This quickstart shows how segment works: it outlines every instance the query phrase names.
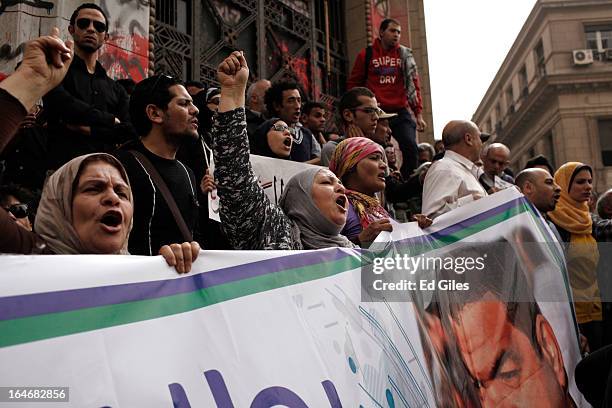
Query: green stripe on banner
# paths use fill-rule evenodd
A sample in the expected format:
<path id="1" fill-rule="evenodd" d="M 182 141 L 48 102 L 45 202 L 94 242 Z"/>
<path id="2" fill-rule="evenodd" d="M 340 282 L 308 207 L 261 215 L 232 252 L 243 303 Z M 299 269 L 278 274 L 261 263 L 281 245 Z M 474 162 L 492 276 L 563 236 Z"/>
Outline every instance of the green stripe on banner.
<path id="1" fill-rule="evenodd" d="M 525 212 L 530 212 L 529 208 L 526 203 L 522 202 L 509 209 L 473 225 L 464 228 L 456 232 L 430 241 L 424 244 L 408 244 L 401 243 L 397 246 L 404 252 L 412 256 L 416 256 L 425 253 L 434 249 L 439 249 L 467 238 L 488 228 L 500 223 L 508 220 Z"/>
<path id="2" fill-rule="evenodd" d="M 360 267 L 362 263 L 358 257 L 348 256 L 343 259 L 325 264 L 312 265 L 259 276 L 203 289 L 188 293 L 164 297 L 57 313 L 16 319 L 0 322 L 0 348 L 28 342 L 122 325 L 182 313 L 253 294 L 302 283 L 331 276 Z"/>
<path id="3" fill-rule="evenodd" d="M 333 262 L 311 265 L 258 276 L 194 291 L 189 293 L 124 303 L 15 319 L 0 322 L 0 348 L 24 343 L 95 330 L 187 312 L 237 298 L 328 277 L 358 268 L 362 265 L 362 259 L 355 256 L 348 256 Z M 420 245 L 414 246 L 425 251 L 454 243 L 529 210 L 525 204 L 522 203 L 501 213 L 449 235 L 433 241 L 425 246 Z"/>

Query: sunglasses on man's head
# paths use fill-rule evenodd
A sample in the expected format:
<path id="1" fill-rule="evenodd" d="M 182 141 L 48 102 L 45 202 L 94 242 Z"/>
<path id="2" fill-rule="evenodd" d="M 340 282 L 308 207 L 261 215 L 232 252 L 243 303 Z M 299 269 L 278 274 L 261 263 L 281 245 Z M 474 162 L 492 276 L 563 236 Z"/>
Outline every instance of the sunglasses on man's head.
<path id="1" fill-rule="evenodd" d="M 151 89 L 152 94 L 153 93 L 156 91 L 157 87 L 158 86 L 161 79 L 162 78 L 163 78 L 170 81 L 171 80 L 173 80 L 173 77 L 165 74 L 158 74 Z"/>
<path id="2" fill-rule="evenodd" d="M 23 218 L 27 217 L 28 213 L 28 208 L 27 204 L 15 204 L 3 209 L 12 214 L 17 218 Z"/>
<path id="3" fill-rule="evenodd" d="M 93 22 L 94 29 L 99 33 L 103 33 L 106 32 L 107 28 L 106 24 L 102 22 L 85 18 L 79 18 L 81 19 L 77 19 L 76 24 L 79 29 L 84 30 L 90 27 L 90 26 Z"/>

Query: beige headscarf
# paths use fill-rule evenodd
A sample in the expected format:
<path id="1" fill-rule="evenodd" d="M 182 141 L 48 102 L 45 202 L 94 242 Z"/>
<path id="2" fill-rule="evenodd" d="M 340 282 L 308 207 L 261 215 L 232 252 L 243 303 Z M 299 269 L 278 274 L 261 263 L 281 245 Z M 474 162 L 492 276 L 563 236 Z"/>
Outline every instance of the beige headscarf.
<path id="1" fill-rule="evenodd" d="M 51 175 L 44 186 L 35 221 L 35 230 L 44 240 L 54 254 L 78 254 L 87 253 L 83 248 L 79 238 L 72 224 L 73 185 L 84 160 L 92 156 L 103 156 L 113 162 L 126 182 L 130 186 L 126 171 L 117 159 L 107 153 L 95 153 L 77 157 L 68 162 Z M 134 221 L 131 222 L 126 239 L 118 253 L 122 254 L 128 254 L 128 238 Z M 133 204 L 133 198 L 130 187 L 129 201 Z"/>

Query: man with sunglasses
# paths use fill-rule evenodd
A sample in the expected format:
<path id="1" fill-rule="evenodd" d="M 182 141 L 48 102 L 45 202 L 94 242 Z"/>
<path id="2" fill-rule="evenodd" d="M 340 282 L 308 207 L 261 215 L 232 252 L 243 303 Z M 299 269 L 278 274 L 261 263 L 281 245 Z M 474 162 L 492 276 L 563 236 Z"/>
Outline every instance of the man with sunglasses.
<path id="1" fill-rule="evenodd" d="M 47 94 L 43 99 L 44 105 L 49 115 L 49 167 L 54 169 L 71 159 L 79 155 L 96 152 L 112 152 L 115 146 L 124 142 L 134 133 L 129 123 L 129 97 L 124 89 L 110 78 L 98 60 L 99 50 L 108 39 L 108 20 L 103 10 L 95 4 L 86 3 L 81 5 L 73 12 L 68 29 L 73 38 L 75 51 L 74 59 L 62 84 Z"/>
<path id="2" fill-rule="evenodd" d="M 26 201 L 25 196 L 29 194 L 25 190 L 12 185 L 7 185 L 3 186 L 0 186 L 0 207 L 6 210 L 10 218 L 14 220 L 18 225 L 28 231 L 32 231 L 32 225 L 29 218 L 28 205 L 23 202 Z"/>
<path id="3" fill-rule="evenodd" d="M 325 166 L 329 165 L 329 161 L 338 143 L 345 138 L 354 137 L 365 137 L 373 140 L 379 118 L 384 112 L 379 108 L 374 93 L 368 89 L 363 87 L 356 87 L 346 92 L 341 98 L 338 104 L 337 113 L 341 129 L 344 133 L 343 137 L 336 141 L 332 141 L 328 142 L 323 146 L 321 156 L 321 164 Z"/>

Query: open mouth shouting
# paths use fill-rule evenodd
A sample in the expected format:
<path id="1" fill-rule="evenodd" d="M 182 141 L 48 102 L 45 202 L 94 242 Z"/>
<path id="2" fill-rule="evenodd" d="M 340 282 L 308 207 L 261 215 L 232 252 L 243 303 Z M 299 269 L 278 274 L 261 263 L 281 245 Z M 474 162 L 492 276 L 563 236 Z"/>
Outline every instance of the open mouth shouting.
<path id="1" fill-rule="evenodd" d="M 283 145 L 287 148 L 286 149 L 290 150 L 292 146 L 293 140 L 292 136 L 288 135 L 290 136 L 285 137 L 283 141 Z"/>
<path id="2" fill-rule="evenodd" d="M 344 195 L 339 195 L 335 202 L 337 206 L 343 213 L 347 211 L 347 207 L 348 201 L 346 196 Z"/>
<path id="3" fill-rule="evenodd" d="M 121 231 L 122 227 L 123 219 L 123 215 L 120 211 L 116 210 L 109 210 L 101 217 L 100 222 L 104 231 L 111 233 L 115 233 Z"/>

